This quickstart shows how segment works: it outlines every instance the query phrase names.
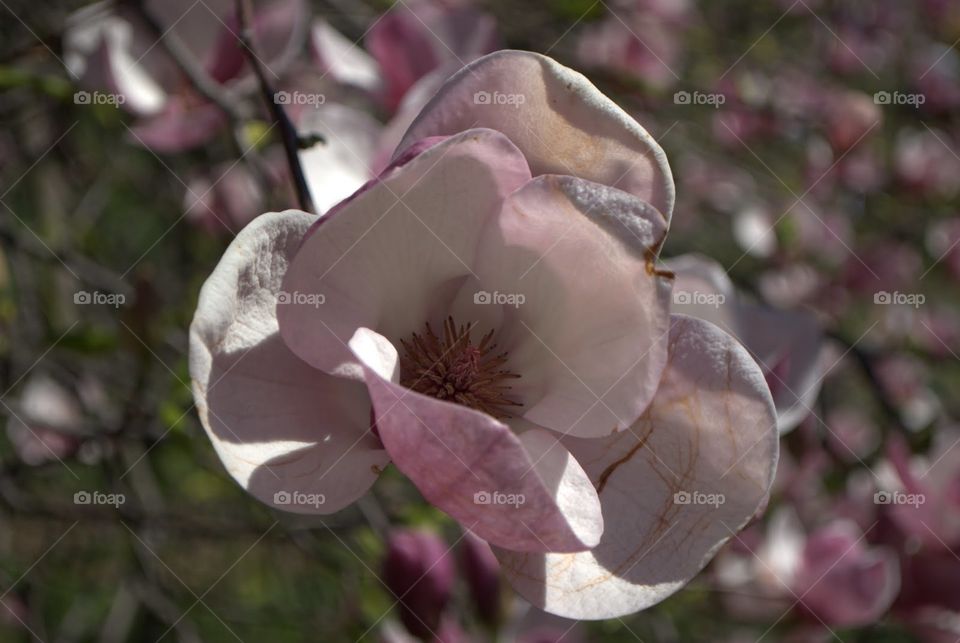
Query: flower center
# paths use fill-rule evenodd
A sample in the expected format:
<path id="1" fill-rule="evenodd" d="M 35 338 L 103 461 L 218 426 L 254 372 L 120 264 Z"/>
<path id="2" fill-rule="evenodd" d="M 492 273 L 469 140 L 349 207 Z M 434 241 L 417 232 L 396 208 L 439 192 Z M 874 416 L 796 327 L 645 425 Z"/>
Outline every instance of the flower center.
<path id="1" fill-rule="evenodd" d="M 495 344 L 490 343 L 494 333 L 493 329 L 481 337 L 479 344 L 473 344 L 471 337 L 472 326 L 457 326 L 451 316 L 444 321 L 442 339 L 434 333 L 429 323 L 425 324 L 425 334 L 412 333 L 411 340 L 400 342 L 405 352 L 400 361 L 401 369 L 400 384 L 412 390 L 439 399 L 457 403 L 502 419 L 511 415 L 510 408 L 522 405 L 508 397 L 511 387 L 503 383 L 521 376 L 501 367 L 507 362 L 507 352 L 494 354 Z"/>

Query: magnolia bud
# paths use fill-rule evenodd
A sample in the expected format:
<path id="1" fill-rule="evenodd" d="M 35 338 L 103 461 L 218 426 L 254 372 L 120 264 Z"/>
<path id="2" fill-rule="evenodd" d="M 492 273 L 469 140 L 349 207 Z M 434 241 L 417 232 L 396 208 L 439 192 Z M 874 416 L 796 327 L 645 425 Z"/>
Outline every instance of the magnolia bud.
<path id="1" fill-rule="evenodd" d="M 468 531 L 459 546 L 459 559 L 460 567 L 465 578 L 478 615 L 483 622 L 494 626 L 500 619 L 501 604 L 500 565 L 488 544 Z"/>
<path id="2" fill-rule="evenodd" d="M 388 538 L 387 551 L 383 566 L 383 581 L 399 602 L 401 620 L 411 633 L 425 639 L 432 639 L 440 626 L 442 612 L 450 597 L 455 574 L 454 566 L 446 544 L 439 536 L 431 532 L 416 530 L 394 531 Z"/>

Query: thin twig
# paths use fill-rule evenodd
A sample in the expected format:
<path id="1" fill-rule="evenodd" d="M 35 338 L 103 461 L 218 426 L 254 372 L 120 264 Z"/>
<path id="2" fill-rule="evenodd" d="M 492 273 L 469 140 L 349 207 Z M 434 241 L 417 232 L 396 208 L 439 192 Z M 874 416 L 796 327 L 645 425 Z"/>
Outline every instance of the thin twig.
<path id="1" fill-rule="evenodd" d="M 257 55 L 253 39 L 252 20 L 252 6 L 249 0 L 237 0 L 236 5 L 240 29 L 238 37 L 257 78 L 261 95 L 275 122 L 279 127 L 287 161 L 291 174 L 301 210 L 311 213 L 315 212 L 313 204 L 298 155 L 299 139 L 297 132 L 282 106 L 275 98 L 275 92 L 265 73 L 260 59 Z"/>

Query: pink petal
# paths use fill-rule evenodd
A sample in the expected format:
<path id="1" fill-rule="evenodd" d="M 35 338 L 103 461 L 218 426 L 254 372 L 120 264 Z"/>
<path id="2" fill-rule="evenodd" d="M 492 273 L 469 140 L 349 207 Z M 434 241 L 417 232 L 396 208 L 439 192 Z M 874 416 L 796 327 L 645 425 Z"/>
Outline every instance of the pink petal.
<path id="1" fill-rule="evenodd" d="M 123 96 L 122 107 L 136 114 L 150 115 L 159 112 L 167 98 L 167 89 L 164 85 L 165 75 L 155 68 L 157 56 L 148 56 L 144 43 L 149 38 L 135 22 L 110 14 L 103 5 L 95 4 L 78 11 L 70 16 L 63 37 L 64 59 L 69 70 L 82 86 L 92 91 L 105 91 Z"/>
<path id="2" fill-rule="evenodd" d="M 514 396 L 524 403 L 523 417 L 538 425 L 577 437 L 603 437 L 632 425 L 654 397 L 667 357 L 670 278 L 656 271 L 654 256 L 667 231 L 659 213 L 629 193 L 568 176 L 544 175 L 533 180 L 509 197 L 499 218 L 483 232 L 474 271 L 486 293 L 524 297 L 517 305 L 502 304 L 502 319 L 496 339 L 498 349 L 509 353 L 509 369 L 523 377 L 512 383 Z M 493 305 L 473 299 L 466 319 L 478 319 Z"/>
<path id="3" fill-rule="evenodd" d="M 675 313 L 693 316 L 711 322 L 735 337 L 739 328 L 736 314 L 736 290 L 727 273 L 720 264 L 713 260 L 698 254 L 688 254 L 663 260 L 665 267 L 675 274 L 672 297 L 672 309 Z"/>
<path id="4" fill-rule="evenodd" d="M 454 64 L 436 69 L 420 79 L 407 91 L 396 112 L 383 129 L 374 158 L 374 170 L 378 173 L 390 164 L 394 152 L 412 122 L 449 76 L 461 67 Z M 407 151 L 413 146 L 407 146 Z"/>
<path id="5" fill-rule="evenodd" d="M 366 46 L 378 62 L 386 83 L 385 101 L 389 110 L 393 111 L 399 104 L 406 91 L 421 77 L 437 66 L 440 62 L 435 53 L 432 41 L 434 37 L 424 26 L 417 17 L 411 15 L 411 10 L 402 3 L 395 8 L 389 11 L 374 24 L 366 36 Z"/>
<path id="6" fill-rule="evenodd" d="M 433 135 L 451 134 L 473 127 L 487 127 L 501 131 L 523 151 L 534 174 L 566 174 L 613 186 L 634 194 L 649 203 L 669 221 L 674 201 L 674 187 L 671 173 L 662 149 L 643 128 L 592 85 L 586 78 L 546 57 L 535 53 L 505 50 L 484 56 L 451 77 L 411 126 L 398 148 L 398 152 L 418 139 Z"/>
<path id="7" fill-rule="evenodd" d="M 662 91 L 678 80 L 672 68 L 676 66 L 682 40 L 668 30 L 661 21 L 645 19 L 647 12 L 637 12 L 626 16 L 627 23 L 618 15 L 587 25 L 581 33 L 577 46 L 577 57 L 585 67 L 606 69 L 629 76 Z"/>
<path id="8" fill-rule="evenodd" d="M 190 333 L 190 368 L 195 400 L 203 426 L 228 472 L 255 497 L 278 508 L 301 513 L 333 513 L 364 494 L 389 459 L 369 429 L 370 402 L 362 384 L 325 375 L 302 362 L 289 350 L 279 336 L 275 311 L 281 280 L 302 237 L 315 218 L 299 211 L 263 214 L 239 233 L 202 289 Z"/>
<path id="9" fill-rule="evenodd" d="M 236 17 L 232 15 L 219 28 L 219 32 L 215 38 L 213 46 L 208 53 L 204 66 L 207 74 L 217 83 L 224 83 L 237 77 L 245 66 L 246 60 L 246 55 L 240 45 L 238 36 L 240 28 Z"/>
<path id="10" fill-rule="evenodd" d="M 379 91 L 382 85 L 380 71 L 376 63 L 359 44 L 353 42 L 338 32 L 324 20 L 316 19 L 311 27 L 311 49 L 321 72 L 339 83 L 357 87 L 371 93 Z"/>
<path id="11" fill-rule="evenodd" d="M 245 164 L 232 161 L 216 165 L 189 181 L 184 198 L 184 209 L 188 220 L 215 234 L 229 232 L 234 233 L 242 228 L 262 212 L 265 201 L 264 191 L 256 178 Z"/>
<path id="12" fill-rule="evenodd" d="M 824 374 L 820 358 L 824 332 L 814 315 L 800 311 L 784 311 L 756 305 L 742 306 L 740 314 L 740 328 L 738 336 L 761 366 L 770 384 L 778 414 L 778 426 L 781 434 L 790 431 L 809 415 L 819 393 Z"/>
<path id="13" fill-rule="evenodd" d="M 590 551 L 573 554 L 519 554 L 495 549 L 509 581 L 525 599 L 553 614 L 578 619 L 612 618 L 635 612 L 663 600 L 693 578 L 726 540 L 765 506 L 779 453 L 773 404 L 759 368 L 742 347 L 715 326 L 695 318 L 674 315 L 669 360 L 660 388 L 649 409 L 630 430 L 604 439 L 562 438 L 562 442 L 584 467 L 598 491 L 603 508 L 605 528 L 600 544 Z"/>
<path id="14" fill-rule="evenodd" d="M 867 546 L 859 529 L 851 522 L 837 522 L 814 533 L 807 540 L 793 589 L 797 597 L 802 597 L 802 605 L 828 624 L 839 627 L 852 627 L 875 623 L 887 610 L 899 591 L 899 570 L 897 558 L 892 551 Z"/>
<path id="15" fill-rule="evenodd" d="M 196 97 L 185 97 L 177 96 L 171 98 L 159 114 L 139 122 L 131 129 L 133 141 L 160 153 L 179 153 L 204 144 L 213 139 L 227 123 L 226 117 L 218 106 Z"/>
<path id="16" fill-rule="evenodd" d="M 960 432 L 954 427 L 945 428 L 935 433 L 928 455 L 911 457 L 909 447 L 901 436 L 894 435 L 888 440 L 887 455 L 894 474 L 892 484 L 885 489 L 887 496 L 883 509 L 901 531 L 933 550 L 951 548 L 960 544 L 960 512 L 957 507 L 958 483 L 960 476 Z"/>
<path id="17" fill-rule="evenodd" d="M 476 57 L 497 49 L 499 40 L 493 18 L 470 7 L 451 7 L 428 1 L 415 0 L 396 4 L 373 25 L 366 36 L 366 46 L 376 59 L 386 82 L 385 101 L 389 110 L 395 110 L 409 89 L 421 78 L 442 65 L 454 62 L 462 66 Z"/>
<path id="18" fill-rule="evenodd" d="M 310 5 L 304 0 L 272 0 L 255 4 L 253 27 L 259 55 L 263 58 L 270 74 L 280 75 L 300 54 L 309 32 L 310 16 Z"/>
<path id="19" fill-rule="evenodd" d="M 810 414 L 811 407 L 819 393 L 823 375 L 819 360 L 823 334 L 817 319 L 807 312 L 779 310 L 742 301 L 724 268 L 715 261 L 699 255 L 689 254 L 665 260 L 665 266 L 676 274 L 672 298 L 672 311 L 692 315 L 716 324 L 742 342 L 765 372 L 777 408 L 779 431 L 786 434 Z"/>
<path id="20" fill-rule="evenodd" d="M 487 130 L 470 130 L 435 145 L 401 167 L 392 170 L 328 217 L 307 236 L 283 283 L 283 292 L 323 295 L 324 305 L 286 305 L 277 310 L 282 334 L 292 351 L 319 369 L 359 377 L 355 359 L 345 346 L 359 327 L 372 328 L 395 344 L 447 314 L 447 302 L 470 275 L 481 227 L 498 213 L 505 197 L 529 179 L 529 171 L 521 154 L 503 135 Z"/>
<path id="21" fill-rule="evenodd" d="M 236 16 L 236 4 L 231 2 L 207 2 L 189 6 L 189 2 L 176 13 L 168 16 L 162 24 L 169 25 L 202 62 L 208 74 L 220 84 L 243 79 L 244 90 L 255 91 L 254 78 L 239 42 L 240 23 Z M 268 0 L 255 3 L 251 25 L 258 55 L 270 78 L 277 78 L 299 53 L 308 31 L 308 8 L 304 0 Z M 157 6 L 157 13 L 171 13 Z"/>
<path id="22" fill-rule="evenodd" d="M 364 363 L 364 372 L 374 407 L 378 433 L 394 464 L 414 483 L 426 499 L 485 540 L 516 551 L 580 551 L 597 544 L 603 529 L 599 500 L 583 469 L 550 432 L 534 427 L 517 436 L 507 426 L 484 413 L 416 393 L 382 377 L 376 364 Z"/>

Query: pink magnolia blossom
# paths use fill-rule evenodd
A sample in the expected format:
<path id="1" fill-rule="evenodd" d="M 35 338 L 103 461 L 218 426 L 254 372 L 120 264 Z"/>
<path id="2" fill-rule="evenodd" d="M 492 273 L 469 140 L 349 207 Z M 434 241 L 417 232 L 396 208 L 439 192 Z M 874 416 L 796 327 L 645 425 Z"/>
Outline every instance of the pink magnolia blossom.
<path id="1" fill-rule="evenodd" d="M 956 617 L 960 609 L 960 561 L 954 551 L 922 548 L 918 551 L 901 554 L 902 589 L 894 607 L 896 615 L 920 641 L 927 643 L 954 643 L 960 635 L 960 620 Z"/>
<path id="2" fill-rule="evenodd" d="M 579 39 L 577 54 L 582 64 L 588 68 L 603 69 L 632 77 L 657 88 L 666 88 L 678 81 L 675 69 L 679 66 L 682 38 L 665 24 L 649 15 L 641 12 L 624 13 L 626 21 L 618 15 L 606 18 L 602 21 L 586 26 Z"/>
<path id="3" fill-rule="evenodd" d="M 728 602 L 730 608 L 747 616 L 775 618 L 788 608 L 807 615 L 813 623 L 834 627 L 848 627 L 871 624 L 877 620 L 889 609 L 898 592 L 900 579 L 897 559 L 890 549 L 869 545 L 862 530 L 852 521 L 838 520 L 807 533 L 791 509 L 781 509 L 771 515 L 769 524 L 759 544 L 740 539 L 718 558 L 716 572 L 719 582 L 731 592 Z"/>
<path id="4" fill-rule="evenodd" d="M 140 15 L 128 7 L 97 3 L 72 14 L 64 38 L 64 63 L 81 85 L 91 90 L 108 92 L 122 96 L 121 106 L 141 118 L 132 128 L 133 140 L 159 152 L 173 153 L 193 148 L 211 140 L 228 122 L 221 109 L 199 94 L 158 41 L 158 35 L 144 23 Z M 166 38 L 177 38 L 210 80 L 234 91 L 248 92 L 256 88 L 238 41 L 239 24 L 235 14 L 235 3 L 229 0 L 209 0 L 205 2 L 154 0 L 143 4 Z M 261 0 L 255 3 L 252 27 L 261 58 L 271 73 L 278 74 L 292 60 L 306 35 L 306 4 L 301 0 Z"/>
<path id="5" fill-rule="evenodd" d="M 718 263 L 698 255 L 684 255 L 667 260 L 666 265 L 676 276 L 673 293 L 673 311 L 697 317 L 711 322 L 737 338 L 755 358 L 767 379 L 777 410 L 779 431 L 784 433 L 792 429 L 808 415 L 819 391 L 823 375 L 819 357 L 823 334 L 816 320 L 810 313 L 779 310 L 743 301 L 724 270 Z"/>
<path id="6" fill-rule="evenodd" d="M 318 19 L 311 29 L 311 44 L 315 58 L 323 72 L 342 84 L 359 88 L 379 98 L 389 112 L 399 109 L 405 96 L 419 80 L 433 71 L 453 63 L 461 66 L 498 48 L 499 40 L 495 20 L 489 15 L 466 6 L 458 6 L 436 0 L 415 0 L 397 3 L 374 23 L 365 35 L 365 49 L 352 42 L 324 21 Z"/>
<path id="7" fill-rule="evenodd" d="M 649 134 L 579 74 L 537 54 L 504 50 L 478 60 L 450 78 L 409 127 L 388 169 L 319 219 L 298 211 L 263 214 L 240 232 L 203 288 L 191 331 L 190 371 L 200 419 L 229 473 L 255 497 L 282 510 L 331 514 L 362 496 L 391 461 L 430 502 L 492 545 L 507 579 L 522 596 L 545 611 L 573 618 L 605 618 L 635 612 L 670 596 L 698 572 L 726 539 L 764 508 L 778 452 L 775 410 L 762 371 L 738 341 L 706 321 L 669 312 L 672 276 L 655 265 L 675 201 L 672 177 L 663 152 Z M 483 91 L 524 101 L 477 100 Z"/>
<path id="8" fill-rule="evenodd" d="M 902 438 L 896 437 L 887 445 L 888 465 L 880 479 L 881 492 L 887 494 L 887 501 L 883 507 L 901 531 L 933 550 L 947 550 L 960 546 L 960 447 L 960 430 L 954 428 L 937 432 L 929 454 L 921 456 L 911 456 Z"/>

